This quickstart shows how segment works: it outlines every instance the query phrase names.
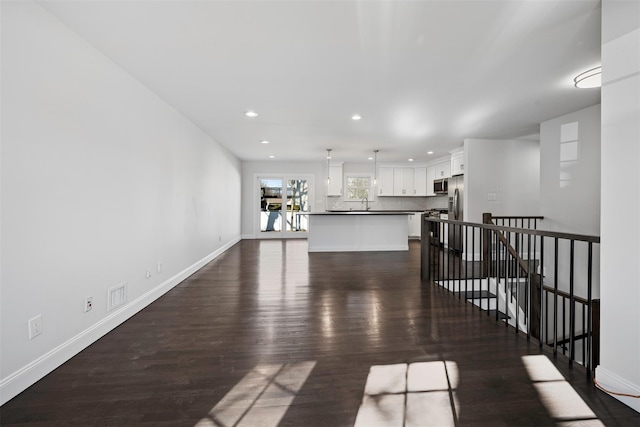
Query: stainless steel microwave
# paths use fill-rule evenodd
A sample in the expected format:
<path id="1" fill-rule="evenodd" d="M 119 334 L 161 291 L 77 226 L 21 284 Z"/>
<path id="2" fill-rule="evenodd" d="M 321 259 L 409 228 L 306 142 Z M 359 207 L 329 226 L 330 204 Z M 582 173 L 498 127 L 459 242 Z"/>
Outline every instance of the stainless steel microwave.
<path id="1" fill-rule="evenodd" d="M 433 181 L 434 185 L 434 193 L 439 194 L 447 194 L 448 192 L 448 179 L 437 179 Z"/>

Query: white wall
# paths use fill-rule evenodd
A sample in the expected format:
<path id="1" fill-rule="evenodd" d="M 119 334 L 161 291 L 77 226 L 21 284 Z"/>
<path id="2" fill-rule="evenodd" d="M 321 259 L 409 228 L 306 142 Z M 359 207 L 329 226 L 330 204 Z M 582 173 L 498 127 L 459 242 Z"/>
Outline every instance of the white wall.
<path id="1" fill-rule="evenodd" d="M 519 140 L 503 140 L 465 139 L 464 144 L 465 167 L 464 184 L 464 202 L 465 208 L 464 221 L 482 223 L 482 213 L 487 212 L 500 216 L 513 215 L 539 215 L 540 184 L 539 155 L 539 141 Z M 488 194 L 495 194 L 495 200 L 489 200 Z"/>
<path id="2" fill-rule="evenodd" d="M 37 5 L 23 2 L 2 2 L 2 97 L 1 314 L 0 387 L 1 401 L 5 402 L 161 295 L 240 238 L 240 219 L 231 213 L 240 210 L 241 163 L 168 105 Z M 107 312 L 107 288 L 128 282 L 128 303 L 119 311 Z M 41 313 L 44 333 L 29 341 L 27 320 Z M 94 310 L 84 314 L 84 298 L 93 296 Z M 161 261 L 162 273 L 156 270 Z"/>
<path id="3" fill-rule="evenodd" d="M 544 229 L 548 230 L 600 236 L 600 105 L 596 105 L 541 123 L 540 129 L 540 215 L 544 216 Z M 561 127 L 577 122 L 579 157 L 577 161 L 560 161 Z"/>
<path id="4" fill-rule="evenodd" d="M 602 101 L 602 149 L 601 266 L 601 335 L 601 363 L 596 372 L 598 381 L 612 391 L 640 395 L 640 298 L 640 168 L 640 79 L 640 2 L 604 0 L 602 6 L 603 23 L 602 42 L 602 64 L 603 72 Z M 614 396 L 636 410 L 640 412 L 640 400 L 627 397 Z M 624 210 L 619 206 L 624 201 Z"/>

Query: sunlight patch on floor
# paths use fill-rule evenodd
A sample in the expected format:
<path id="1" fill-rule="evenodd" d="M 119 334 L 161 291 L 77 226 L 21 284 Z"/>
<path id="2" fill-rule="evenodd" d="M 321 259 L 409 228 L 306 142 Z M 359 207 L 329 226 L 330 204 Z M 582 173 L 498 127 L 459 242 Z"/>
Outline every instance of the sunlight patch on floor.
<path id="1" fill-rule="evenodd" d="M 197 423 L 195 427 L 236 427 L 249 426 L 276 427 L 288 409 L 296 395 L 302 387 L 315 365 L 315 360 L 295 363 L 258 365 L 230 390 L 213 408 L 208 415 Z"/>
<path id="2" fill-rule="evenodd" d="M 455 425 L 457 400 L 454 390 L 458 383 L 458 370 L 456 362 L 434 361 L 405 364 L 383 365 L 372 366 L 368 375 L 362 403 L 357 415 L 354 427 L 412 427 L 433 425 L 446 427 Z"/>
<path id="3" fill-rule="evenodd" d="M 604 425 L 571 385 L 565 379 L 549 359 L 544 355 L 530 355 L 522 357 L 524 365 L 543 404 L 548 410 L 550 415 L 558 421 L 557 425 L 565 427 L 574 426 L 583 426 L 596 427 Z"/>

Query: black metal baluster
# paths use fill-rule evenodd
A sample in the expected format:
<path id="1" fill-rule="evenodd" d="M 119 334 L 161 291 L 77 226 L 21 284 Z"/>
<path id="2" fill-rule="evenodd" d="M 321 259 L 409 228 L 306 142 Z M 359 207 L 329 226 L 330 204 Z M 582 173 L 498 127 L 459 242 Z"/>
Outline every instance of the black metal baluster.
<path id="1" fill-rule="evenodd" d="M 520 313 L 519 298 L 520 272 L 520 268 L 518 260 L 516 260 L 516 267 L 515 265 L 516 273 L 516 296 L 515 300 L 516 304 L 515 308 L 516 314 L 515 323 L 516 329 L 516 335 L 519 331 L 519 311 Z M 515 233 L 515 248 L 516 252 L 520 257 L 519 246 L 519 233 Z"/>
<path id="2" fill-rule="evenodd" d="M 471 261 L 472 269 L 471 275 L 472 285 L 472 294 L 473 302 L 475 302 L 475 280 L 476 276 L 475 269 L 475 242 L 476 228 L 474 225 L 472 228 L 472 263 Z M 482 243 L 480 243 L 480 248 L 482 248 Z M 480 229 L 480 234 L 482 234 L 482 232 Z M 481 304 L 481 299 L 480 302 Z"/>
<path id="3" fill-rule="evenodd" d="M 544 300 L 543 296 L 546 297 L 544 290 L 544 236 L 540 236 L 540 248 L 541 252 L 540 256 L 539 273 L 539 293 L 540 297 L 539 326 L 540 336 L 539 341 L 539 348 L 542 349 L 543 341 L 543 328 L 544 326 L 545 336 L 544 342 L 547 342 L 548 336 L 546 329 L 547 322 L 544 321 L 545 317 L 544 308 Z M 535 240 L 534 245 L 535 247 Z"/>
<path id="4" fill-rule="evenodd" d="M 468 294 L 468 262 L 469 258 L 468 247 L 468 231 L 469 227 L 464 225 L 463 253 L 464 251 L 465 255 L 464 273 L 465 279 L 465 298 Z"/>
<path id="5" fill-rule="evenodd" d="M 527 276 L 525 286 L 525 316 L 527 327 L 527 340 L 530 340 L 531 336 L 531 329 L 532 325 L 531 318 L 531 313 L 532 311 L 529 306 L 531 300 L 530 296 L 531 288 L 532 268 L 531 259 L 531 234 L 527 233 Z M 529 221 L 529 227 L 530 225 L 530 219 Z"/>
<path id="6" fill-rule="evenodd" d="M 585 318 L 586 312 L 585 314 L 586 306 L 583 304 L 581 304 L 582 329 L 582 365 L 586 367 L 586 347 L 588 339 L 588 337 L 585 332 L 586 332 L 586 316 Z"/>
<path id="7" fill-rule="evenodd" d="M 591 378 L 591 374 L 593 358 L 592 349 L 593 351 L 592 340 L 592 270 L 592 257 L 593 247 L 592 242 L 588 242 L 588 272 L 587 307 L 587 328 L 586 341 L 585 343 L 587 347 L 587 361 L 585 365 L 587 369 L 587 379 Z"/>
<path id="8" fill-rule="evenodd" d="M 553 338 L 553 352 L 554 356 L 557 356 L 557 339 L 558 329 L 557 325 L 558 321 L 558 304 L 557 300 L 558 296 L 558 237 L 554 237 L 554 243 L 555 251 L 554 258 L 554 312 L 553 327 L 554 331 Z"/>
<path id="9" fill-rule="evenodd" d="M 575 309 L 574 286 L 574 268 L 575 242 L 572 238 L 570 241 L 570 280 L 569 287 L 570 285 L 569 298 L 570 296 L 569 302 L 570 306 L 569 333 L 570 334 L 569 341 L 569 349 L 570 355 L 569 366 L 573 366 L 573 364 L 575 357 Z"/>

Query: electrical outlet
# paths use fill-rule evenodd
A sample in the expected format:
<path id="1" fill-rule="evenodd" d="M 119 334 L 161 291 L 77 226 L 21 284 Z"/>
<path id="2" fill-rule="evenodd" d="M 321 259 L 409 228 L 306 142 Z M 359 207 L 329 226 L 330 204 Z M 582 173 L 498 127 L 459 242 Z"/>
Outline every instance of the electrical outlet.
<path id="1" fill-rule="evenodd" d="M 85 305 L 84 312 L 88 312 L 92 310 L 93 305 L 93 301 L 92 297 L 87 297 L 85 300 Z"/>
<path id="2" fill-rule="evenodd" d="M 146 273 L 146 277 L 147 279 L 151 278 L 151 274 L 150 271 L 147 271 Z"/>
<path id="3" fill-rule="evenodd" d="M 39 315 L 29 319 L 28 323 L 29 327 L 29 339 L 32 339 L 41 334 L 42 334 L 43 328 L 42 319 L 42 315 Z"/>

